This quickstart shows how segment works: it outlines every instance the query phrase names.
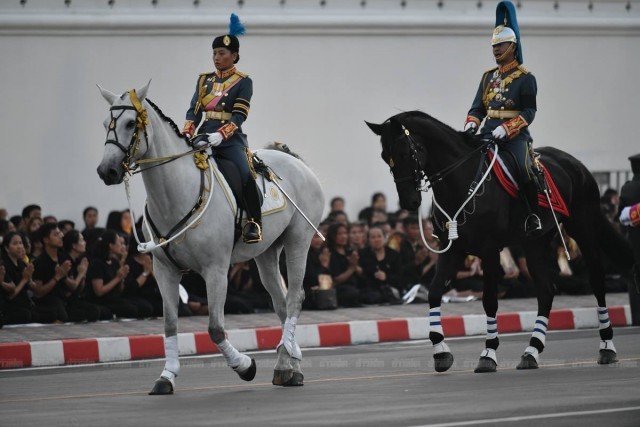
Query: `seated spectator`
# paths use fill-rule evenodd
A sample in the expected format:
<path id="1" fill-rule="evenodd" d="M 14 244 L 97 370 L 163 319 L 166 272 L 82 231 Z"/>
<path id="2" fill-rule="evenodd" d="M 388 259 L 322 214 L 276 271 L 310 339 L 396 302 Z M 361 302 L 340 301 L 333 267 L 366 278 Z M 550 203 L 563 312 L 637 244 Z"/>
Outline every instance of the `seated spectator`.
<path id="1" fill-rule="evenodd" d="M 82 232 L 84 236 L 85 231 L 91 230 L 96 228 L 97 226 L 99 216 L 97 208 L 91 206 L 87 206 L 83 211 L 83 221 L 85 226 Z"/>
<path id="2" fill-rule="evenodd" d="M 63 235 L 55 223 L 45 223 L 39 230 L 40 238 L 43 248 L 41 255 L 34 260 L 33 289 L 36 305 L 40 308 L 51 312 L 56 322 L 60 322 L 88 320 L 86 318 L 70 319 L 66 309 L 66 298 L 69 292 L 75 289 L 67 280 L 72 263 L 62 250 L 63 246 Z"/>
<path id="3" fill-rule="evenodd" d="M 70 231 L 74 229 L 75 229 L 75 224 L 73 221 L 67 220 L 62 220 L 58 222 L 58 227 L 63 233 L 63 235 L 65 235 Z"/>
<path id="4" fill-rule="evenodd" d="M 188 298 L 185 304 L 181 299 L 178 306 L 178 316 L 208 315 L 208 304 L 206 284 L 205 280 L 198 274 L 194 272 L 190 272 L 182 276 L 181 284 L 187 293 Z"/>
<path id="5" fill-rule="evenodd" d="M 377 208 L 372 210 L 370 218 L 368 223 L 366 223 L 370 226 L 381 223 L 388 223 L 389 218 L 386 212 L 382 209 Z"/>
<path id="6" fill-rule="evenodd" d="M 531 275 L 528 269 L 527 261 L 525 255 L 524 250 L 521 245 L 511 245 L 509 249 L 520 273 L 518 277 L 518 281 L 523 285 L 525 292 L 525 297 L 534 297 L 537 295 L 536 288 L 535 284 Z"/>
<path id="7" fill-rule="evenodd" d="M 0 243 L 6 234 L 10 232 L 15 231 L 15 227 L 12 225 L 14 224 L 9 221 L 4 219 L 0 219 Z"/>
<path id="8" fill-rule="evenodd" d="M 125 264 L 129 266 L 129 273 L 125 279 L 125 285 L 123 295 L 129 302 L 134 302 L 137 307 L 144 306 L 144 311 L 151 316 L 158 317 L 162 317 L 163 311 L 162 298 L 153 271 L 153 261 L 151 255 L 147 253 L 139 253 L 135 238 L 131 238 L 129 242 L 128 256 Z"/>
<path id="9" fill-rule="evenodd" d="M 89 260 L 86 254 L 86 243 L 81 233 L 74 229 L 66 233 L 63 238 L 63 246 L 65 254 L 71 261 L 71 268 L 68 275 L 67 282 L 71 290 L 67 296 L 67 310 L 70 320 L 86 318 L 90 322 L 98 320 L 111 320 L 113 317 L 111 311 L 87 301 L 86 282 L 86 276 L 89 265 Z"/>
<path id="10" fill-rule="evenodd" d="M 237 312 L 255 312 L 272 311 L 273 309 L 271 297 L 262 284 L 255 261 L 251 260 L 246 262 L 237 263 L 230 267 L 227 297 L 232 296 L 232 302 L 236 302 L 236 307 L 229 306 L 225 305 L 225 310 L 241 310 Z"/>
<path id="11" fill-rule="evenodd" d="M 344 198 L 338 196 L 333 198 L 332 198 L 330 202 L 330 212 L 341 211 L 345 212 L 345 203 Z"/>
<path id="12" fill-rule="evenodd" d="M 22 222 L 22 217 L 19 215 L 14 215 L 9 218 L 10 223 L 12 223 L 16 231 L 20 231 L 22 230 L 21 226 Z"/>
<path id="13" fill-rule="evenodd" d="M 41 209 L 40 205 L 31 204 L 23 208 L 22 212 L 20 225 L 18 226 L 19 230 L 28 231 L 28 223 L 31 218 L 37 217 L 42 218 Z"/>
<path id="14" fill-rule="evenodd" d="M 529 296 L 527 287 L 519 279 L 521 273 L 513 257 L 509 248 L 505 247 L 500 253 L 500 264 L 504 274 L 502 279 L 498 287 L 498 294 L 499 298 L 524 298 Z"/>
<path id="15" fill-rule="evenodd" d="M 378 227 L 373 227 L 369 230 L 368 237 L 368 246 L 360 250 L 360 261 L 363 271 L 363 277 L 365 285 L 362 290 L 363 302 L 370 304 L 385 303 L 397 303 L 401 302 L 400 295 L 403 287 L 400 283 L 401 274 L 401 267 L 399 254 L 391 248 L 385 247 L 385 237 L 382 229 Z"/>
<path id="16" fill-rule="evenodd" d="M 360 211 L 358 215 L 358 220 L 370 224 L 372 223 L 372 216 L 374 209 L 379 209 L 386 213 L 387 209 L 386 202 L 386 197 L 382 192 L 377 192 L 372 195 L 371 202 L 370 206 Z M 386 217 L 384 220 L 386 221 Z"/>
<path id="17" fill-rule="evenodd" d="M 322 301 L 318 301 L 318 291 L 331 291 L 335 294 L 331 277 L 330 266 L 330 251 L 321 238 L 314 233 L 308 253 L 307 257 L 305 273 L 303 280 L 303 287 L 305 294 L 305 299 L 303 303 L 303 309 L 323 309 Z"/>
<path id="18" fill-rule="evenodd" d="M 44 224 L 55 224 L 57 227 L 58 222 L 57 218 L 53 215 L 47 215 L 42 218 Z"/>
<path id="19" fill-rule="evenodd" d="M 409 288 L 416 284 L 421 284 L 428 290 L 431 282 L 435 273 L 435 267 L 438 257 L 436 253 L 432 252 L 425 248 L 421 240 L 419 224 L 417 216 L 413 215 L 403 219 L 403 226 L 406 232 L 405 237 L 401 243 L 399 252 L 402 267 L 401 268 L 402 273 L 401 284 L 405 289 Z"/>
<path id="20" fill-rule="evenodd" d="M 557 237 L 554 241 L 554 246 L 556 249 L 557 268 L 553 281 L 556 286 L 558 294 L 579 295 L 585 295 L 591 293 L 591 289 L 589 283 L 589 274 L 585 259 L 582 256 L 580 249 L 575 241 L 568 235 L 563 227 L 561 227 L 563 234 L 571 260 L 567 261 L 565 251 L 561 241 Z"/>
<path id="21" fill-rule="evenodd" d="M 34 267 L 32 263 L 25 264 L 26 252 L 23 243 L 21 233 L 11 232 L 4 237 L 2 244 L 2 267 L 0 267 L 0 281 L 2 288 L 0 292 L 0 300 L 5 324 L 42 323 L 52 323 L 55 319 L 51 312 L 36 307 L 29 293 L 32 287 L 32 278 Z"/>
<path id="22" fill-rule="evenodd" d="M 364 223 L 355 222 L 348 225 L 348 231 L 349 235 L 348 240 L 348 245 L 353 251 L 358 251 L 366 246 L 365 236 L 366 232 Z"/>
<path id="23" fill-rule="evenodd" d="M 452 290 L 446 293 L 445 296 L 464 297 L 471 296 L 475 298 L 482 298 L 484 282 L 483 281 L 483 272 L 481 266 L 481 259 L 475 256 L 469 255 L 463 260 L 463 264 L 459 267 L 454 280 L 452 280 L 451 285 Z"/>
<path id="24" fill-rule="evenodd" d="M 356 307 L 362 305 L 360 290 L 359 288 L 362 275 L 362 269 L 359 263 L 359 255 L 357 251 L 352 251 L 348 246 L 348 237 L 347 228 L 344 224 L 336 223 L 330 226 L 328 231 L 327 244 L 331 252 L 330 263 L 330 269 L 334 285 L 336 289 L 338 304 L 343 307 Z"/>
<path id="25" fill-rule="evenodd" d="M 111 211 L 108 216 L 106 226 L 106 230 L 113 230 L 124 236 L 128 236 L 131 235 L 132 229 L 132 225 L 131 216 L 128 210 L 124 211 Z"/>
<path id="26" fill-rule="evenodd" d="M 148 307 L 138 306 L 133 302 L 123 298 L 124 283 L 130 269 L 128 265 L 122 264 L 120 260 L 127 254 L 127 247 L 124 242 L 124 238 L 113 230 L 106 230 L 98 242 L 95 257 L 90 264 L 87 276 L 87 292 L 89 300 L 102 307 L 106 307 L 119 318 L 141 318 L 150 316 L 151 312 L 143 312 Z"/>
<path id="27" fill-rule="evenodd" d="M 346 227 L 348 224 L 348 217 L 345 212 L 341 211 L 331 211 L 325 220 L 327 222 L 331 224 L 334 223 L 340 223 L 345 225 Z"/>

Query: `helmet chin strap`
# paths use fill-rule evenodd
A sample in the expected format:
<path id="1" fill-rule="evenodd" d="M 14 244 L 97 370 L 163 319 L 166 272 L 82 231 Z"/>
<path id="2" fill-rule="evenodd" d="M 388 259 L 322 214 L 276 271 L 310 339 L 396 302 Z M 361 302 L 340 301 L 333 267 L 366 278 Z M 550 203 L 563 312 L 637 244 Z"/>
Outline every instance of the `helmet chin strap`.
<path id="1" fill-rule="evenodd" d="M 503 54 L 496 58 L 496 62 L 499 64 L 501 64 L 507 56 L 508 55 L 515 49 L 516 44 L 514 43 L 510 43 L 510 45 L 507 49 Z"/>

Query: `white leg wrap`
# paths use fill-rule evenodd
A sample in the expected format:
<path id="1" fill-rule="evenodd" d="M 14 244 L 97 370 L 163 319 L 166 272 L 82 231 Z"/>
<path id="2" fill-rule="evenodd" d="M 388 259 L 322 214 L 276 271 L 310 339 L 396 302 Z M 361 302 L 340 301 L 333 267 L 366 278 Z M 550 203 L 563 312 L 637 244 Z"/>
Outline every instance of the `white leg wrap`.
<path id="1" fill-rule="evenodd" d="M 486 357 L 492 359 L 497 365 L 497 357 L 495 349 L 485 348 L 485 350 L 483 350 L 480 357 Z"/>
<path id="2" fill-rule="evenodd" d="M 525 350 L 524 354 L 529 354 L 535 358 L 536 362 L 539 362 L 539 354 L 538 350 L 534 347 L 532 346 L 528 346 Z"/>
<path id="3" fill-rule="evenodd" d="M 162 372 L 160 377 L 165 379 L 169 381 L 172 385 L 172 386 L 175 390 L 175 379 L 177 375 L 176 376 L 173 372 L 166 370 L 168 369 L 164 369 Z"/>
<path id="4" fill-rule="evenodd" d="M 434 345 L 433 348 L 434 354 L 437 354 L 445 352 L 450 352 L 450 349 L 448 345 L 443 341 L 442 341 L 439 343 Z"/>
<path id="5" fill-rule="evenodd" d="M 602 350 L 610 350 L 614 352 L 616 352 L 616 350 L 612 340 L 601 340 L 600 342 L 599 349 Z"/>
<path id="6" fill-rule="evenodd" d="M 217 344 L 218 347 L 226 361 L 228 366 L 236 371 L 243 372 L 247 370 L 251 365 L 251 358 L 239 352 L 225 339 L 221 343 Z"/>
<path id="7" fill-rule="evenodd" d="M 173 382 L 173 379 L 165 376 L 165 372 L 170 372 L 173 376 L 173 378 L 178 376 L 180 369 L 179 356 L 178 343 L 178 339 L 177 335 L 169 337 L 165 337 L 165 358 L 166 356 L 165 366 L 163 372 L 161 376 Z"/>
<path id="8" fill-rule="evenodd" d="M 287 318 L 283 327 L 282 337 L 280 342 L 277 347 L 278 348 L 283 344 L 289 355 L 293 358 L 298 360 L 302 360 L 302 356 L 300 348 L 295 339 L 295 330 L 297 322 L 297 317 L 290 317 L 292 318 Z"/>
<path id="9" fill-rule="evenodd" d="M 605 307 L 597 307 L 599 322 L 599 329 L 605 329 L 610 326 L 611 326 L 608 311 L 609 310 Z"/>

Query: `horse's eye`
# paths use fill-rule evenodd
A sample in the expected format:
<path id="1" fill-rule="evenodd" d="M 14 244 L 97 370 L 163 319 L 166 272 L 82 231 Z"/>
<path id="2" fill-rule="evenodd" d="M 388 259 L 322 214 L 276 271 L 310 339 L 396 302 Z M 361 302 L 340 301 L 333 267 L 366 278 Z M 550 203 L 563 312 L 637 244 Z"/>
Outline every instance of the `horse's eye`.
<path id="1" fill-rule="evenodd" d="M 135 126 L 135 121 L 133 120 L 131 120 L 126 123 L 126 129 L 128 129 L 129 130 L 134 128 Z"/>

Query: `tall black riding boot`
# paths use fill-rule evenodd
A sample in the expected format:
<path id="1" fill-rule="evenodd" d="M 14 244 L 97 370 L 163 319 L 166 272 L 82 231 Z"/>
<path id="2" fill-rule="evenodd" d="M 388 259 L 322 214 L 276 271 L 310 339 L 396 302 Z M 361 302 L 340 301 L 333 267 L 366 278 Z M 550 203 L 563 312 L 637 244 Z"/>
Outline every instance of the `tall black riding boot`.
<path id="1" fill-rule="evenodd" d="M 530 180 L 530 181 L 522 185 L 522 188 L 525 201 L 527 205 L 528 213 L 525 222 L 525 233 L 527 237 L 534 237 L 540 235 L 542 231 L 541 221 L 539 216 L 538 195 L 537 187 L 534 180 Z"/>
<path id="2" fill-rule="evenodd" d="M 261 212 L 260 199 L 255 181 L 252 179 L 246 183 L 243 193 L 244 193 L 245 206 L 247 214 L 247 221 L 242 229 L 243 241 L 248 244 L 260 242 L 262 240 L 261 217 Z"/>

